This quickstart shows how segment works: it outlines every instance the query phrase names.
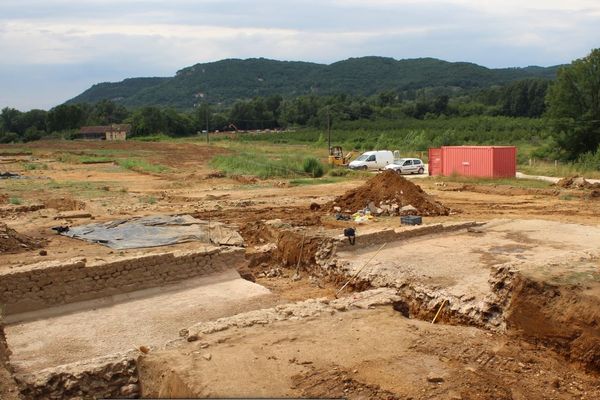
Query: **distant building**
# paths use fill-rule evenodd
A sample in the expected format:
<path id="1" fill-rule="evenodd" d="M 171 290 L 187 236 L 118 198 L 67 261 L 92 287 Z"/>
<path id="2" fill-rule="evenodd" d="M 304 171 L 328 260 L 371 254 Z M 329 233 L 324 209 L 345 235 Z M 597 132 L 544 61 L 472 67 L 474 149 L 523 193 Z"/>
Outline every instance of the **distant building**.
<path id="1" fill-rule="evenodd" d="M 108 140 L 117 141 L 126 140 L 127 136 L 131 129 L 130 124 L 111 124 L 113 125 L 101 126 L 85 126 L 80 128 L 79 132 L 75 134 L 74 139 L 90 140 Z"/>

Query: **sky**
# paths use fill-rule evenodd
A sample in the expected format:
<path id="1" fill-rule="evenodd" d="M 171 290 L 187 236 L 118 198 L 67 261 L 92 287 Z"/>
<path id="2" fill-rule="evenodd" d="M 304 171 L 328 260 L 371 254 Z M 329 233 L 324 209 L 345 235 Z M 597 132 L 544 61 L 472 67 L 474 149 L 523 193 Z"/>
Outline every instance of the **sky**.
<path id="1" fill-rule="evenodd" d="M 177 70 L 201 62 L 215 61 L 227 58 L 264 58 L 330 63 L 351 57 L 383 56 L 397 59 L 431 57 L 452 61 L 468 61 L 492 68 L 536 65 L 545 66 L 568 63 L 589 53 L 592 48 L 600 47 L 600 0 L 281 0 L 0 0 L 0 108 L 8 106 L 24 111 L 34 108 L 49 109 L 77 95 L 95 83 L 119 81 L 129 77 L 150 76 L 173 76 Z"/>

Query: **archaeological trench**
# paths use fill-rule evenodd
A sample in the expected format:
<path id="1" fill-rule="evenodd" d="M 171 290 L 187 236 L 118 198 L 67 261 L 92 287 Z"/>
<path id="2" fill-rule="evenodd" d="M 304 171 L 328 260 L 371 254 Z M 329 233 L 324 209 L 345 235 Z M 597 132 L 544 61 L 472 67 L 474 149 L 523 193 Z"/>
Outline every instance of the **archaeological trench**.
<path id="1" fill-rule="evenodd" d="M 532 360 L 518 360 L 520 350 L 502 361 L 501 351 L 488 350 L 465 361 L 451 350 L 438 357 L 433 349 L 418 349 L 424 338 L 402 329 L 421 329 L 426 337 L 440 331 L 451 340 L 461 328 L 470 332 L 457 347 L 471 346 L 468 342 L 506 337 L 559 360 L 553 373 L 559 374 L 531 398 L 600 398 L 596 375 L 600 370 L 600 333 L 596 292 L 571 285 L 568 278 L 596 272 L 600 250 L 600 229 L 537 220 L 525 221 L 495 220 L 484 224 L 471 222 L 415 226 L 361 232 L 354 247 L 337 231 L 297 225 L 281 219 L 259 221 L 242 229 L 246 247 L 198 244 L 196 249 L 127 254 L 100 261 L 79 258 L 33 264 L 1 273 L 0 293 L 4 316 L 0 339 L 1 374 L 14 380 L 14 386 L 2 389 L 7 398 L 42 399 L 243 396 L 302 396 L 339 395 L 350 398 L 508 398 L 505 392 L 469 386 L 474 380 L 452 372 L 474 362 L 478 368 L 494 370 L 509 365 L 525 365 Z M 371 318 L 387 350 L 372 342 L 366 355 L 360 346 L 341 355 L 321 354 L 314 339 L 307 344 L 306 353 L 284 361 L 294 369 L 259 362 L 251 365 L 242 351 L 218 361 L 219 347 L 231 346 L 226 335 L 263 335 L 272 330 L 274 336 L 297 330 L 299 323 L 313 330 L 324 346 L 339 346 L 342 353 L 344 325 L 338 327 L 341 337 L 318 330 L 345 317 L 367 321 Z M 242 277 L 272 276 L 276 279 L 303 279 L 344 289 L 334 298 L 315 298 L 285 304 L 271 300 L 269 290 Z M 381 368 L 374 355 L 393 352 L 405 347 L 407 363 L 417 370 L 433 356 L 437 360 L 417 374 L 394 377 L 393 361 L 375 377 L 364 365 L 372 355 L 373 368 Z M 236 385 L 237 373 L 253 365 L 265 374 L 282 374 L 275 382 Z M 178 296 L 204 311 L 185 320 L 188 310 L 174 299 Z M 169 326 L 154 336 L 144 335 L 166 320 Z M 338 371 L 355 370 L 352 380 Z M 383 338 L 401 332 L 387 344 Z M 377 322 L 382 315 L 394 324 Z M 318 371 L 321 381 L 309 383 Z M 569 370 L 570 378 L 561 375 L 561 368 Z M 323 388 L 324 382 L 344 382 Z M 424 383 L 434 389 L 420 389 Z M 129 325 L 118 325 L 128 319 Z"/>
<path id="2" fill-rule="evenodd" d="M 402 181 L 403 189 L 392 192 L 413 204 L 424 217 L 423 225 L 386 228 L 371 223 L 359 226 L 355 245 L 351 245 L 338 228 L 321 224 L 321 218 L 376 200 L 376 212 L 398 213 L 398 206 L 379 195 L 395 187 L 384 179 L 402 179 L 384 173 L 367 184 L 336 199 L 335 203 L 302 208 L 234 209 L 176 217 L 156 216 L 151 221 L 177 220 L 185 230 L 202 223 L 210 232 L 184 244 L 111 251 L 101 256 L 57 259 L 0 269 L 0 378 L 2 399 L 199 398 L 295 397 L 369 399 L 599 399 L 600 362 L 600 275 L 600 227 L 539 220 L 492 220 L 437 223 L 434 215 L 448 214 L 449 210 L 428 198 L 418 186 Z M 84 227 L 81 236 L 92 231 Z"/>

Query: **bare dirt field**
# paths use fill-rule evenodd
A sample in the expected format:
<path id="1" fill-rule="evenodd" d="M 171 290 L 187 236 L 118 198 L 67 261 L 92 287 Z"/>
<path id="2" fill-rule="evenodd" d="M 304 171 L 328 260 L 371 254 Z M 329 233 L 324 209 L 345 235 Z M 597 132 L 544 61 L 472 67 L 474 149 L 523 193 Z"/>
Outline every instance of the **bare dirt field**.
<path id="1" fill-rule="evenodd" d="M 527 181 L 501 182 L 426 177 L 397 185 L 385 177 L 372 182 L 362 175 L 329 183 L 296 185 L 285 179 L 260 179 L 250 176 L 224 176 L 208 165 L 213 156 L 232 152 L 227 147 L 186 142 L 164 143 L 59 141 L 14 146 L 0 145 L 0 170 L 21 174 L 21 179 L 0 179 L 0 273 L 14 274 L 35 263 L 83 257 L 97 265 L 116 259 L 198 249 L 197 241 L 157 248 L 119 250 L 58 235 L 52 228 L 82 225 L 148 215 L 181 214 L 236 225 L 245 241 L 245 265 L 233 265 L 226 280 L 215 275 L 184 280 L 176 284 L 126 293 L 108 305 L 106 298 L 35 311 L 37 318 L 5 324 L 10 359 L 25 398 L 50 398 L 45 386 L 66 398 L 183 396 L 330 397 L 400 399 L 597 399 L 600 368 L 600 200 L 595 191 Z M 65 375 L 71 363 L 123 352 L 141 346 L 150 351 L 139 352 L 133 377 L 104 392 L 85 381 L 92 373 Z M 423 213 L 424 230 L 401 226 L 396 208 L 425 200 L 430 214 Z M 342 214 L 373 204 L 386 210 L 364 224 L 335 217 L 338 203 Z M 377 287 L 393 292 L 393 300 L 356 308 L 351 299 Z M 284 304 L 322 299 L 320 311 L 286 311 Z M 48 367 L 58 368 L 52 386 L 34 375 Z M 349 246 L 341 234 L 346 227 L 357 228 L 356 246 Z M 180 338 L 182 327 L 190 331 Z"/>

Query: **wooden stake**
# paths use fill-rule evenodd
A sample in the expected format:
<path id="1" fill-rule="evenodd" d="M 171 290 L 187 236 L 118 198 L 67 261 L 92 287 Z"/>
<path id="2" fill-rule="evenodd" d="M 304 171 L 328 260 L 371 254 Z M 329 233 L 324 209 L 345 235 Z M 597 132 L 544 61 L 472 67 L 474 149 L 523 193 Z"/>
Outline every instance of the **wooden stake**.
<path id="1" fill-rule="evenodd" d="M 437 319 L 439 315 L 442 310 L 442 309 L 447 301 L 448 300 L 444 299 L 437 312 L 433 320 L 432 320 L 431 324 L 434 324 Z"/>
<path id="2" fill-rule="evenodd" d="M 303 251 L 304 243 L 306 232 L 305 230 L 303 233 L 301 248 L 298 259 L 297 263 L 296 272 L 297 273 L 299 273 L 299 269 L 302 255 Z"/>
<path id="3" fill-rule="evenodd" d="M 377 255 L 386 245 L 388 243 L 384 243 L 370 259 L 352 276 L 336 293 L 335 297 L 337 298 L 339 293 L 352 281 L 357 277 L 360 273 Z"/>

